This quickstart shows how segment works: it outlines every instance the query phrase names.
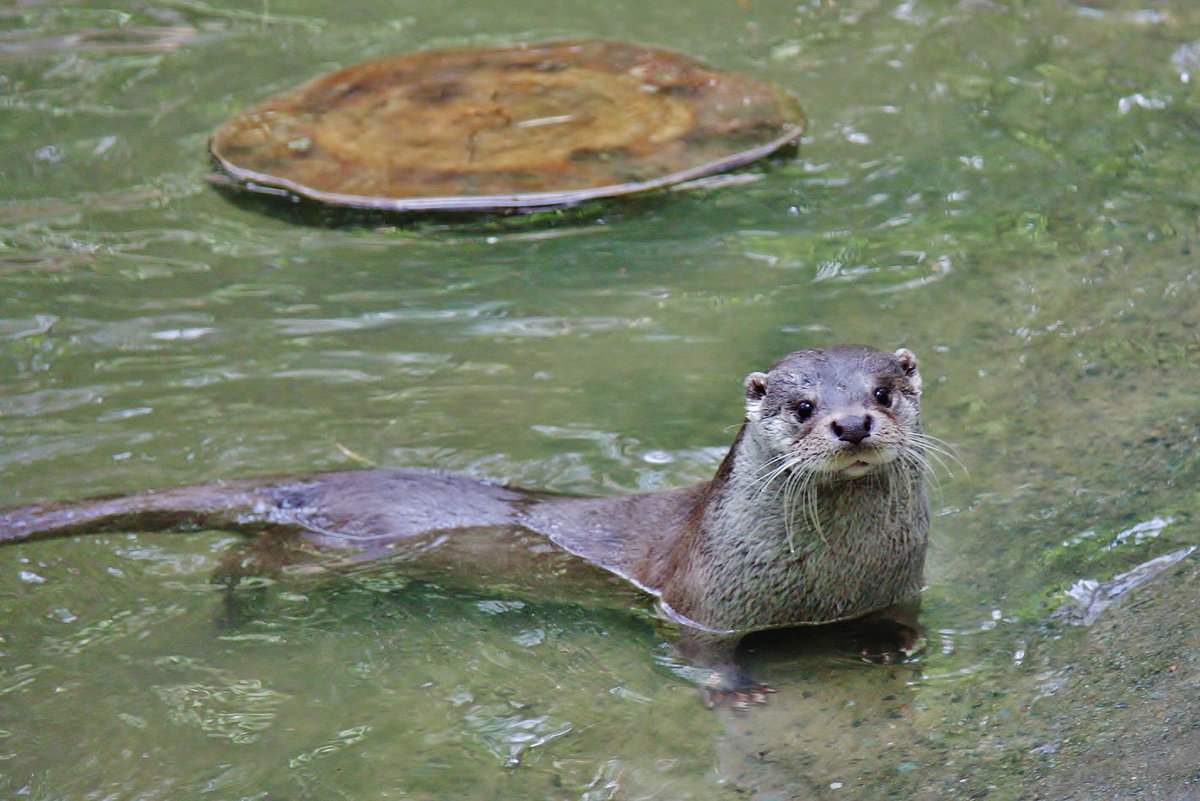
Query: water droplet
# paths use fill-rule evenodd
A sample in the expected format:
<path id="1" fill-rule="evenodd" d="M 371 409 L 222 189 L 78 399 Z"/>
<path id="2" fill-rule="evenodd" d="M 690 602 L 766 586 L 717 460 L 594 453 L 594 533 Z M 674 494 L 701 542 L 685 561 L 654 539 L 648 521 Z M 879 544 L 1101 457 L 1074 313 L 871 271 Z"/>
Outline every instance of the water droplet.
<path id="1" fill-rule="evenodd" d="M 35 157 L 37 160 L 51 163 L 56 163 L 62 160 L 65 155 L 61 149 L 54 145 L 48 145 L 38 148 L 35 152 Z"/>

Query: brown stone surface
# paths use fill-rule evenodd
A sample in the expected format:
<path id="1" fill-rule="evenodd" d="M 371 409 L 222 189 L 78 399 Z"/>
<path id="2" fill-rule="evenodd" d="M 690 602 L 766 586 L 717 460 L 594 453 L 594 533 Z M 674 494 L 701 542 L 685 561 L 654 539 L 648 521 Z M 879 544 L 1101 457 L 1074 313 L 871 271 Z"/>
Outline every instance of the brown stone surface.
<path id="1" fill-rule="evenodd" d="M 247 189 L 275 189 L 336 206 L 384 210 L 537 208 L 570 205 L 584 200 L 656 188 L 727 169 L 761 158 L 800 137 L 804 123 L 796 100 L 781 89 L 742 75 L 720 72 L 672 51 L 607 41 L 563 41 L 550 43 L 424 51 L 361 63 L 316 78 L 231 117 L 214 132 L 209 149 L 222 170 Z"/>

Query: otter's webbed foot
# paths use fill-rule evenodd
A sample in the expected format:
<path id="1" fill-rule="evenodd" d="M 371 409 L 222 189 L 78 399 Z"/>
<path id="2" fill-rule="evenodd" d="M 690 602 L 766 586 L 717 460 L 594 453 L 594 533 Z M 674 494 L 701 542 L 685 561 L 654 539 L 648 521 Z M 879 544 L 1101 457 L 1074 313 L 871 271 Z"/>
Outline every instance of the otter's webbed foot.
<path id="1" fill-rule="evenodd" d="M 868 615 L 848 624 L 849 629 L 850 649 L 863 661 L 878 664 L 899 664 L 924 649 L 926 642 L 924 631 L 918 621 L 920 610 L 920 597 L 914 597 Z"/>
<path id="2" fill-rule="evenodd" d="M 764 704 L 768 695 L 777 691 L 771 687 L 755 680 L 740 666 L 732 664 L 716 668 L 703 682 L 701 688 L 702 697 L 705 704 L 709 709 L 724 706 L 737 710 L 746 710 L 753 704 Z"/>
<path id="3" fill-rule="evenodd" d="M 921 627 L 893 620 L 871 620 L 861 623 L 853 638 L 854 650 L 863 661 L 879 664 L 899 664 L 924 648 L 925 640 Z"/>
<path id="4" fill-rule="evenodd" d="M 679 654 L 699 668 L 699 673 L 707 672 L 699 681 L 703 702 L 710 708 L 725 706 L 735 709 L 747 709 L 751 704 L 764 703 L 773 689 L 755 679 L 738 663 L 736 656 L 740 635 L 735 633 L 713 632 L 698 629 L 681 627 L 679 631 L 680 637 L 677 647 Z"/>

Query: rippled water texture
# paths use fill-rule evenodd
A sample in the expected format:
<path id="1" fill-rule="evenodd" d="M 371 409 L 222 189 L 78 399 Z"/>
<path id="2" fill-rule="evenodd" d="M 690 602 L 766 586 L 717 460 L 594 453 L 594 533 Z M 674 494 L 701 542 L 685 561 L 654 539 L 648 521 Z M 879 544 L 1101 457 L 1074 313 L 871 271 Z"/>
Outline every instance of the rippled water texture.
<path id="1" fill-rule="evenodd" d="M 851 341 L 913 348 L 922 360 L 927 428 L 953 443 L 966 469 L 940 475 L 924 611 L 930 647 L 906 666 L 858 666 L 820 642 L 763 654 L 755 670 L 780 690 L 766 706 L 743 715 L 705 710 L 669 655 L 670 633 L 636 603 L 511 597 L 500 590 L 417 582 L 381 567 L 323 581 L 300 573 L 244 593 L 249 615 L 231 620 L 209 575 L 235 536 L 132 532 L 0 549 L 0 796 L 25 799 L 746 798 L 1200 798 L 1200 650 L 1197 554 L 1200 304 L 1197 228 L 1200 209 L 1200 10 L 1191 0 L 1027 0 L 629 3 L 152 3 L 6 3 L 0 16 L 0 505 L 369 464 L 435 466 L 558 491 L 604 494 L 687 485 L 711 474 L 740 416 L 740 378 L 793 348 Z M 703 188 L 526 221 L 315 224 L 254 204 L 235 204 L 206 185 L 205 137 L 227 115 L 326 69 L 415 48 L 563 36 L 621 38 L 658 44 L 792 88 L 812 122 L 798 154 L 729 187 Z"/>

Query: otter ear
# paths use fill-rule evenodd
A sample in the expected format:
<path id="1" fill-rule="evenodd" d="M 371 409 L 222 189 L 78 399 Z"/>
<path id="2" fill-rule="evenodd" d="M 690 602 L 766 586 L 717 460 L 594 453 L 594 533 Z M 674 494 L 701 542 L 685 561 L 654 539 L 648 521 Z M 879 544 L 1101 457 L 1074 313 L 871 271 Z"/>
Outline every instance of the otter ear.
<path id="1" fill-rule="evenodd" d="M 919 393 L 921 388 L 921 378 L 917 368 L 917 358 L 913 352 L 905 348 L 899 348 L 894 354 L 897 358 L 903 372 L 909 379 L 914 391 Z"/>
<path id="2" fill-rule="evenodd" d="M 746 410 L 747 416 L 758 417 L 762 402 L 766 394 L 768 378 L 767 374 L 760 372 L 753 372 L 747 376 L 744 383 L 746 399 Z"/>

